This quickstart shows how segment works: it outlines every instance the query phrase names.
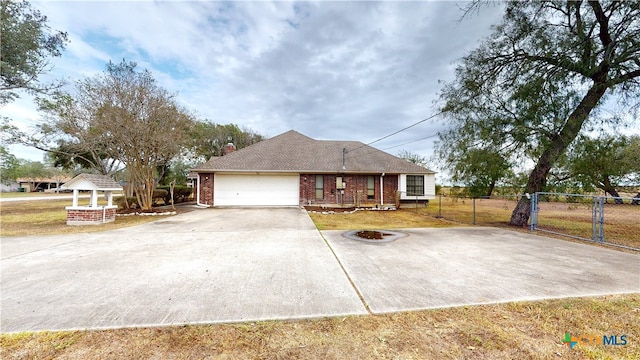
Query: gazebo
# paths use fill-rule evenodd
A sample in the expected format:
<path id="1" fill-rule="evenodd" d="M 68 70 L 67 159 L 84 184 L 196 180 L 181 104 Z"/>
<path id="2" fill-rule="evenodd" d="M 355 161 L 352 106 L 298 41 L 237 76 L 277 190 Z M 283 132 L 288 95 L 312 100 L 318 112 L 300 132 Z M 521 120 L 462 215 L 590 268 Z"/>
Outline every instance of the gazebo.
<path id="1" fill-rule="evenodd" d="M 65 208 L 67 211 L 67 225 L 97 225 L 115 221 L 117 205 L 113 205 L 113 191 L 122 191 L 122 186 L 108 176 L 104 175 L 86 174 L 80 174 L 62 185 L 60 189 L 73 190 L 73 201 L 72 205 Z M 88 205 L 79 205 L 79 192 L 82 191 L 91 191 L 90 199 Z M 107 205 L 98 206 L 98 192 L 103 192 L 107 200 Z"/>

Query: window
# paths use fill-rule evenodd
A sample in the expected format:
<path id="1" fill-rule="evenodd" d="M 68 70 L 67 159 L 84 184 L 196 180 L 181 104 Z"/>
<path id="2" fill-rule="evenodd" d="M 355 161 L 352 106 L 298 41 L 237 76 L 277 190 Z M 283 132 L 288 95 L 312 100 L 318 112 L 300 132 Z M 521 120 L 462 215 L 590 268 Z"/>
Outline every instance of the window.
<path id="1" fill-rule="evenodd" d="M 324 176 L 322 175 L 316 175 L 315 184 L 315 198 L 318 199 L 323 199 L 324 197 Z"/>
<path id="2" fill-rule="evenodd" d="M 424 196 L 424 176 L 420 175 L 406 175 L 406 188 L 407 196 Z"/>
<path id="3" fill-rule="evenodd" d="M 375 177 L 373 176 L 368 176 L 367 181 L 367 199 L 375 199 Z"/>

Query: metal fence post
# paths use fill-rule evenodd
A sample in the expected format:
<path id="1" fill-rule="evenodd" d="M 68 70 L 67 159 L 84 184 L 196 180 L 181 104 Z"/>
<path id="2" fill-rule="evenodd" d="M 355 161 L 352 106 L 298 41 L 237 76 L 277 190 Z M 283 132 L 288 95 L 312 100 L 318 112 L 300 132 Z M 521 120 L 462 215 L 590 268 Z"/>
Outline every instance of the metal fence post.
<path id="1" fill-rule="evenodd" d="M 476 199 L 474 196 L 473 201 L 473 225 L 476 225 Z"/>
<path id="2" fill-rule="evenodd" d="M 598 241 L 602 243 L 603 241 L 604 243 L 604 198 L 600 196 L 598 203 L 599 210 L 598 225 Z"/>
<path id="3" fill-rule="evenodd" d="M 604 197 L 593 197 L 592 223 L 592 240 L 597 241 L 601 243 L 604 241 Z"/>
<path id="4" fill-rule="evenodd" d="M 537 224 L 538 212 L 538 193 L 533 193 L 532 195 L 531 193 L 530 204 L 531 208 L 530 215 L 530 232 L 534 232 L 535 229 Z"/>
<path id="5" fill-rule="evenodd" d="M 592 233 L 591 240 L 596 242 L 597 238 L 597 215 L 598 209 L 597 204 L 598 198 L 593 196 L 592 201 Z"/>

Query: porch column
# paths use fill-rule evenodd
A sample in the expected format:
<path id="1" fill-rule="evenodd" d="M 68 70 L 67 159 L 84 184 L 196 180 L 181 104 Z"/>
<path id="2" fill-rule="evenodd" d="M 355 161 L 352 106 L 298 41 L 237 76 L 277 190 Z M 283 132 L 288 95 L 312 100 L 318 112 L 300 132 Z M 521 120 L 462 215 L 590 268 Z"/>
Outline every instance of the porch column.
<path id="1" fill-rule="evenodd" d="M 97 205 L 98 199 L 97 190 L 92 190 L 91 199 L 91 207 L 95 207 L 94 208 L 98 207 L 98 203 Z"/>
<path id="2" fill-rule="evenodd" d="M 74 189 L 73 192 L 73 196 L 72 205 L 73 207 L 77 207 L 78 205 L 78 201 L 79 191 L 78 189 Z"/>
<path id="3" fill-rule="evenodd" d="M 105 191 L 105 195 L 107 199 L 108 204 L 107 204 L 108 206 L 112 206 L 113 192 L 111 191 Z"/>
<path id="4" fill-rule="evenodd" d="M 382 173 L 380 177 L 380 204 L 382 207 L 384 200 L 383 183 L 383 178 L 385 175 L 385 173 Z"/>

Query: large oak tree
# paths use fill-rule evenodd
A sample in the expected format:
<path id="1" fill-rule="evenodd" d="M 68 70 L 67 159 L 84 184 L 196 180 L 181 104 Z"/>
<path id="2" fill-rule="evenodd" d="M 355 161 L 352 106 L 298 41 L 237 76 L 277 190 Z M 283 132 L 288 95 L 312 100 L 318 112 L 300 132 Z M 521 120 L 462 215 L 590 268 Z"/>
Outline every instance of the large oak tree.
<path id="1" fill-rule="evenodd" d="M 450 121 L 451 129 L 442 134 L 440 147 L 454 149 L 463 141 L 467 146 L 496 150 L 508 159 L 516 159 L 521 164 L 530 159 L 533 166 L 524 192 L 531 193 L 544 191 L 549 173 L 577 136 L 587 128 L 597 109 L 610 97 L 615 97 L 619 106 L 631 110 L 640 93 L 640 1 L 514 1 L 506 3 L 503 20 L 481 46 L 466 56 L 456 71 L 456 79 L 444 87 L 441 94 L 443 112 Z M 512 225 L 525 226 L 530 214 L 529 199 L 522 197 L 513 212 L 510 221 Z"/>

